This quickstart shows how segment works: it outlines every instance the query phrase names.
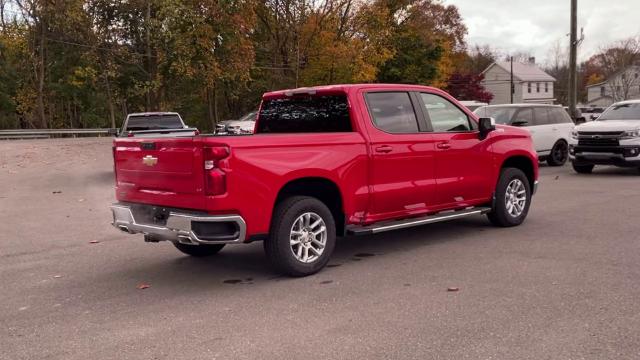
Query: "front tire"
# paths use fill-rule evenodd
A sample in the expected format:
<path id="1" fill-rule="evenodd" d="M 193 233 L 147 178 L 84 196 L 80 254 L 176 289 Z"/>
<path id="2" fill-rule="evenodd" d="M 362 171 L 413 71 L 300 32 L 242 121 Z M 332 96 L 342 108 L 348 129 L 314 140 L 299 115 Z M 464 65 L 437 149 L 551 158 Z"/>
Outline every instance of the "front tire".
<path id="1" fill-rule="evenodd" d="M 563 140 L 558 140 L 554 145 L 547 159 L 547 163 L 551 166 L 561 166 L 565 164 L 568 158 L 568 144 Z"/>
<path id="2" fill-rule="evenodd" d="M 218 253 L 226 244 L 209 244 L 191 245 L 179 243 L 173 243 L 176 248 L 183 253 L 195 257 L 205 257 L 214 255 Z"/>
<path id="3" fill-rule="evenodd" d="M 583 165 L 579 165 L 575 163 L 572 163 L 572 166 L 575 171 L 580 174 L 589 174 L 593 171 L 594 167 L 595 166 L 591 164 Z"/>
<path id="4" fill-rule="evenodd" d="M 274 211 L 270 234 L 268 239 L 264 241 L 265 252 L 272 265 L 277 271 L 292 276 L 299 277 L 311 275 L 319 271 L 327 264 L 334 249 L 336 240 L 336 230 L 335 223 L 332 213 L 325 204 L 316 198 L 304 196 L 292 196 L 278 203 Z"/>
<path id="5" fill-rule="evenodd" d="M 502 170 L 495 192 L 493 208 L 487 215 L 492 224 L 501 227 L 510 227 L 519 225 L 526 219 L 531 202 L 531 191 L 529 181 L 522 170 L 515 168 L 506 168 Z"/>

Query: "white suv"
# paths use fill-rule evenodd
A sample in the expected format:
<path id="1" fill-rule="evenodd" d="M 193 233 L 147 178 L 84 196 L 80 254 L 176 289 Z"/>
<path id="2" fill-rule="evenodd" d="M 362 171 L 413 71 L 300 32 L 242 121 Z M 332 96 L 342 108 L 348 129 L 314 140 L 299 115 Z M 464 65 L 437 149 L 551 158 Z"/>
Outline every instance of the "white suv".
<path id="1" fill-rule="evenodd" d="M 531 133 L 534 145 L 541 160 L 546 160 L 550 166 L 559 166 L 564 165 L 568 158 L 568 144 L 574 125 L 570 117 L 561 106 L 528 104 L 508 104 L 504 105 L 493 105 L 481 107 L 473 112 L 480 117 L 490 117 L 495 119 L 496 123 L 521 127 L 525 128 Z"/>
<path id="2" fill-rule="evenodd" d="M 590 173 L 596 165 L 612 165 L 624 167 L 637 167 L 640 171 L 640 100 L 631 100 L 616 103 L 607 108 L 596 120 L 576 126 L 570 141 L 570 157 L 574 170 L 579 173 Z"/>

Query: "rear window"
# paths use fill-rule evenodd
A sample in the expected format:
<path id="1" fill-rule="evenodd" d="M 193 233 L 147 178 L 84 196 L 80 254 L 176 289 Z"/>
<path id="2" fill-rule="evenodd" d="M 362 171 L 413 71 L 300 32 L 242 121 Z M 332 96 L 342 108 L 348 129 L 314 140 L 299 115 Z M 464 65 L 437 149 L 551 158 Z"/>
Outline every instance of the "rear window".
<path id="1" fill-rule="evenodd" d="M 257 133 L 311 133 L 334 132 L 351 132 L 352 128 L 346 95 L 332 95 L 328 96 L 307 96 L 264 100 L 258 119 Z"/>
<path id="2" fill-rule="evenodd" d="M 183 125 L 178 115 L 166 114 L 168 115 L 159 115 L 137 116 L 131 116 L 129 117 L 126 130 L 131 131 L 153 130 L 172 129 L 182 129 Z"/>

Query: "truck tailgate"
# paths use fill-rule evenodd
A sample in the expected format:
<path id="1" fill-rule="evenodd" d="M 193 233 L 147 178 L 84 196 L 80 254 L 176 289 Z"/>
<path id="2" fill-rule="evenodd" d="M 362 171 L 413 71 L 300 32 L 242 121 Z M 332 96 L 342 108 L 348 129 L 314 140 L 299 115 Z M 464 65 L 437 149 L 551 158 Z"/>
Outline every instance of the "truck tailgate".
<path id="1" fill-rule="evenodd" d="M 114 140 L 114 163 L 116 175 L 116 196 L 119 201 L 144 203 L 182 208 L 199 209 L 205 209 L 203 156 L 202 151 L 202 142 L 197 138 L 146 138 L 142 139 L 128 138 Z"/>

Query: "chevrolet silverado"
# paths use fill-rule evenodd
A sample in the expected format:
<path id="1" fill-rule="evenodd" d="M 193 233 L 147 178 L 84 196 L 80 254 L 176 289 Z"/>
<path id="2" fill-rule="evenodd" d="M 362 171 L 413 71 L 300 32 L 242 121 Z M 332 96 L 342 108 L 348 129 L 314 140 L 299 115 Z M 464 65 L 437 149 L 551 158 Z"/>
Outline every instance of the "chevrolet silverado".
<path id="1" fill-rule="evenodd" d="M 263 95 L 253 135 L 228 137 L 203 135 L 186 138 L 115 138 L 113 146 L 117 202 L 111 207 L 114 227 L 129 233 L 142 233 L 148 242 L 171 241 L 181 252 L 194 256 L 214 255 L 226 245 L 262 240 L 268 258 L 277 270 L 292 276 L 303 276 L 315 273 L 327 265 L 338 236 L 372 234 L 485 213 L 493 224 L 504 227 L 516 226 L 525 221 L 538 180 L 538 160 L 530 135 L 526 130 L 506 125 L 497 125 L 489 118 L 478 118 L 445 92 L 431 87 L 408 85 L 358 84 L 304 88 L 271 92 Z"/>

